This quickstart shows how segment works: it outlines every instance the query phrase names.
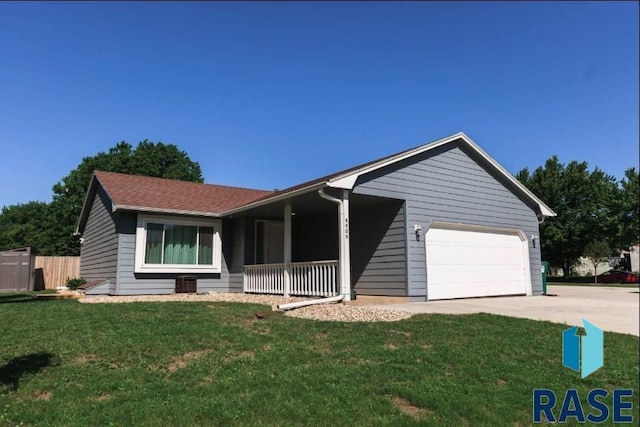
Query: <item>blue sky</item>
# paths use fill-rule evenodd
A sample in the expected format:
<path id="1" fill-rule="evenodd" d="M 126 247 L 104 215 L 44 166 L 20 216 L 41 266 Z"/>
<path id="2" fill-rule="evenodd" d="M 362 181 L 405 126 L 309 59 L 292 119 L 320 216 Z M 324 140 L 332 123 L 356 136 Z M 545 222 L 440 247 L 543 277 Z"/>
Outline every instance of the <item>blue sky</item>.
<path id="1" fill-rule="evenodd" d="M 564 162 L 580 160 L 620 178 L 627 167 L 638 166 L 638 50 L 638 3 L 495 2 L 465 3 L 402 2 L 252 3 L 203 2 L 25 3 L 0 1 L 0 206 L 36 200 L 50 201 L 52 185 L 77 166 L 83 157 L 105 151 L 123 139 L 135 145 L 143 138 L 175 144 L 201 164 L 206 182 L 268 189 L 282 188 L 462 131 L 511 172 L 539 166 L 554 153 Z"/>

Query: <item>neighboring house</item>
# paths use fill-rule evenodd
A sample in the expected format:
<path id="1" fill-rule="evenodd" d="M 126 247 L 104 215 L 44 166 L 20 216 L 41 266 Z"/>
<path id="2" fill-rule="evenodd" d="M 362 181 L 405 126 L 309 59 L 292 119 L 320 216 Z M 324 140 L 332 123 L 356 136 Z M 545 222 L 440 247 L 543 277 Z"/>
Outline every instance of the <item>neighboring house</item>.
<path id="1" fill-rule="evenodd" d="M 621 250 L 618 256 L 611 257 L 606 261 L 598 263 L 597 268 L 597 274 L 599 275 L 610 270 L 615 269 L 629 270 L 635 272 L 639 272 L 640 256 L 640 244 L 637 243 L 629 247 L 629 251 Z M 577 262 L 572 268 L 572 271 L 581 276 L 592 276 L 596 274 L 592 261 L 587 257 L 580 257 Z M 554 276 L 563 276 L 563 268 L 550 268 Z"/>
<path id="2" fill-rule="evenodd" d="M 345 299 L 363 295 L 403 297 L 411 301 L 520 294 L 535 295 L 542 293 L 540 266 L 539 221 L 556 214 L 465 135 L 461 133 L 281 191 L 272 192 L 95 171 L 76 231 L 82 236 L 81 276 L 98 284 L 86 289 L 87 294 L 133 295 L 174 293 L 178 277 L 188 275 L 197 280 L 197 291 L 276 293 L 307 295 L 345 295 Z"/>
<path id="3" fill-rule="evenodd" d="M 577 264 L 573 268 L 576 273 L 581 276 L 593 276 L 596 272 L 596 270 L 591 260 L 587 257 L 579 257 Z M 609 260 L 607 261 L 598 263 L 597 266 L 597 274 L 601 274 L 607 271 L 611 270 L 614 264 Z M 558 269 L 561 271 L 563 269 Z"/>
<path id="4" fill-rule="evenodd" d="M 633 272 L 639 273 L 640 269 L 640 243 L 636 243 L 629 247 L 629 262 L 632 273 Z"/>

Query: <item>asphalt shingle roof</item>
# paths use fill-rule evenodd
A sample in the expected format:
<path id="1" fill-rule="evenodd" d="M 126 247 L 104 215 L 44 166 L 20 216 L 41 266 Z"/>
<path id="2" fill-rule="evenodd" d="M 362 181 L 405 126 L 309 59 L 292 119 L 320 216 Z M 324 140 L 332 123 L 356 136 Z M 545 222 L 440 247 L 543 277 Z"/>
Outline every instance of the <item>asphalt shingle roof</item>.
<path id="1" fill-rule="evenodd" d="M 199 183 L 169 179 L 125 174 L 111 172 L 95 171 L 95 176 L 109 196 L 112 202 L 119 208 L 136 208 L 156 210 L 176 211 L 209 214 L 217 214 L 246 204 L 274 193 L 269 191 Z"/>

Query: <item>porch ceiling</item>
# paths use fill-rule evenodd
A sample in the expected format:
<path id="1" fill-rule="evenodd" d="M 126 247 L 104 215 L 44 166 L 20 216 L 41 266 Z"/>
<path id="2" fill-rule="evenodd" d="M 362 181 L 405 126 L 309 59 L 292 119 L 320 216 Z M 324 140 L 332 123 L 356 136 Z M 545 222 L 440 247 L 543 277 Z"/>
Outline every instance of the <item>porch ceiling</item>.
<path id="1" fill-rule="evenodd" d="M 312 215 L 330 215 L 337 214 L 337 209 L 335 204 L 321 198 L 315 190 L 308 193 L 297 196 L 291 199 L 276 202 L 239 213 L 234 215 L 234 217 L 240 217 L 247 216 L 265 218 L 282 218 L 285 204 L 290 200 L 294 214 L 307 216 Z M 350 201 L 352 206 L 363 207 L 373 207 L 377 204 L 383 203 L 392 199 L 354 194 L 350 194 Z M 327 193 L 338 196 L 336 191 L 326 190 Z"/>

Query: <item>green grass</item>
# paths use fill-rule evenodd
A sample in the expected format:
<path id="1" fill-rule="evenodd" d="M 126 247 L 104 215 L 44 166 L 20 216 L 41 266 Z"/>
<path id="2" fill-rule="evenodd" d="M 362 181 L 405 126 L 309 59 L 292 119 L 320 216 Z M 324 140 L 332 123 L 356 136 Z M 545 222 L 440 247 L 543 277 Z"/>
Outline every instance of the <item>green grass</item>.
<path id="1" fill-rule="evenodd" d="M 605 332 L 605 366 L 585 379 L 560 364 L 561 332 L 568 326 L 492 315 L 424 315 L 393 323 L 342 323 L 310 321 L 278 315 L 257 319 L 255 313 L 267 309 L 263 306 L 226 303 L 175 303 L 81 304 L 72 300 L 38 301 L 27 297 L 0 298 L 0 314 L 3 329 L 0 338 L 0 425 L 56 426 L 261 425 L 452 425 L 530 425 L 532 418 L 532 393 L 535 388 L 554 389 L 561 400 L 567 388 L 577 388 L 583 398 L 592 388 L 634 388 L 634 405 L 638 404 L 638 337 Z"/>

